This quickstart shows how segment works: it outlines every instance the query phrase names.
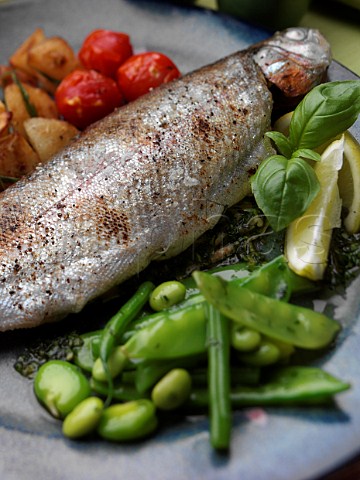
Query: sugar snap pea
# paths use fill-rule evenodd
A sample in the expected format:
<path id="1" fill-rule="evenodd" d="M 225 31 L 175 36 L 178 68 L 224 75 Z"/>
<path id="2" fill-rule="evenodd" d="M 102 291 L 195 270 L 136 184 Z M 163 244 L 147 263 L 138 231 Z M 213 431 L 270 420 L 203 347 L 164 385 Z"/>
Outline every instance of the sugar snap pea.
<path id="1" fill-rule="evenodd" d="M 174 368 L 192 368 L 197 365 L 204 359 L 204 355 L 193 355 L 174 359 L 158 360 L 150 360 L 139 363 L 136 368 L 134 381 L 136 388 L 140 393 L 144 393 L 150 388 L 154 386 L 157 381 L 167 373 Z"/>
<path id="2" fill-rule="evenodd" d="M 99 345 L 102 332 L 102 330 L 98 330 L 86 333 L 80 336 L 84 343 L 79 347 L 74 348 L 74 361 L 76 365 L 87 372 L 91 372 L 95 361 L 99 354 L 96 355 L 94 351 L 94 344 L 97 344 L 97 350 Z"/>
<path id="3" fill-rule="evenodd" d="M 230 395 L 231 403 L 233 407 L 284 405 L 318 404 L 328 402 L 334 395 L 345 391 L 350 388 L 350 384 L 342 381 L 325 371 L 317 367 L 286 366 L 288 367 L 278 367 L 271 372 L 266 380 L 257 386 L 240 386 L 231 390 Z M 187 407 L 192 408 L 207 408 L 209 401 L 209 394 L 207 390 L 201 389 L 193 390 L 187 403 Z"/>
<path id="4" fill-rule="evenodd" d="M 201 353 L 206 350 L 206 318 L 203 304 L 199 303 L 180 310 L 162 312 L 162 316 L 157 318 L 157 322 L 152 323 L 138 331 L 129 339 L 123 347 L 124 354 L 131 359 L 172 359 Z"/>
<path id="5" fill-rule="evenodd" d="M 194 272 L 194 277 L 202 293 L 209 302 L 222 313 L 236 322 L 259 331 L 264 334 L 306 349 L 316 349 L 328 346 L 340 329 L 340 324 L 334 320 L 310 309 L 286 303 L 252 291 L 239 285 L 221 279 L 203 272 Z"/>
<path id="6" fill-rule="evenodd" d="M 291 271 L 284 256 L 282 255 L 263 265 L 247 275 L 243 274 L 231 280 L 230 283 L 243 286 L 254 291 L 274 298 L 287 300 L 292 294 L 296 294 L 315 290 L 313 282 L 298 275 Z M 124 343 L 135 334 L 135 332 L 164 319 L 162 312 L 160 312 L 135 320 L 125 332 L 122 339 Z M 202 294 L 197 293 L 188 298 L 173 308 L 180 311 L 187 310 L 189 306 L 200 303 L 204 303 L 205 299 Z M 215 273 L 219 271 L 218 269 L 208 271 Z M 243 273 L 244 267 L 241 268 Z M 196 284 L 193 279 L 194 285 Z"/>
<path id="7" fill-rule="evenodd" d="M 112 351 L 107 361 L 107 366 L 108 372 L 106 370 L 103 363 L 100 358 L 97 358 L 94 363 L 92 369 L 92 376 L 97 380 L 106 382 L 108 378 L 108 374 L 113 378 L 117 377 L 123 370 L 127 363 L 127 359 L 123 353 L 121 347 L 117 345 Z"/>

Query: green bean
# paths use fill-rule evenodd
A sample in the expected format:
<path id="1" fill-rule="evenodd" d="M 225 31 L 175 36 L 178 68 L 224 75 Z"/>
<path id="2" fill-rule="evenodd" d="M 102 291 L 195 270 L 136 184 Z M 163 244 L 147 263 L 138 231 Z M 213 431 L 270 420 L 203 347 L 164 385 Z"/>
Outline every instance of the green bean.
<path id="1" fill-rule="evenodd" d="M 96 428 L 100 420 L 104 404 L 100 398 L 96 397 L 89 397 L 81 402 L 67 415 L 63 422 L 62 431 L 65 436 L 73 439 L 83 437 L 93 432 Z"/>
<path id="2" fill-rule="evenodd" d="M 121 401 L 127 401 L 134 400 L 146 397 L 146 394 L 138 392 L 136 388 L 132 385 L 124 383 L 120 380 L 121 381 L 113 383 L 112 392 L 112 398 Z M 90 382 L 90 386 L 93 392 L 104 397 L 109 397 L 109 387 L 107 383 L 98 381 L 91 377 Z"/>
<path id="3" fill-rule="evenodd" d="M 227 282 L 203 272 L 194 272 L 194 277 L 206 299 L 222 313 L 240 324 L 256 330 L 270 337 L 307 349 L 315 349 L 328 346 L 340 329 L 340 324 L 322 314 L 303 307 L 289 304 L 254 292 L 249 289 L 231 282 Z"/>
<path id="4" fill-rule="evenodd" d="M 155 413 L 155 406 L 149 399 L 140 399 L 120 404 L 115 404 L 109 407 L 104 410 L 98 426 L 98 432 L 103 438 L 114 441 L 126 441 L 138 439 L 147 436 L 155 430 L 157 426 L 157 419 Z"/>
<path id="5" fill-rule="evenodd" d="M 260 375 L 260 368 L 252 366 L 231 366 L 230 373 L 230 381 L 232 386 L 240 385 L 255 385 L 259 383 Z M 192 384 L 196 387 L 208 385 L 208 373 L 207 369 L 203 368 L 196 368 L 191 371 Z"/>
<path id="6" fill-rule="evenodd" d="M 37 398 L 54 417 L 59 418 L 64 418 L 76 405 L 89 396 L 90 392 L 90 387 L 87 379 L 83 374 L 78 367 L 68 362 L 60 360 L 51 360 L 42 365 L 39 369 L 34 380 L 34 391 Z"/>
<path id="7" fill-rule="evenodd" d="M 350 389 L 350 384 L 342 381 L 321 369 L 316 367 L 309 367 L 289 366 L 276 369 L 268 375 L 267 381 L 260 385 L 256 386 L 240 386 L 233 389 L 230 393 L 231 403 L 233 407 L 297 405 L 315 404 L 326 403 L 335 395 Z M 189 400 L 186 405 L 190 408 L 207 408 L 210 400 L 208 390 L 193 389 Z"/>
<path id="8" fill-rule="evenodd" d="M 151 307 L 154 311 L 161 311 L 172 306 L 177 304 L 184 300 L 186 293 L 186 288 L 181 282 L 175 281 L 168 281 L 162 283 L 155 288 L 150 294 L 149 303 Z"/>
<path id="9" fill-rule="evenodd" d="M 118 338 L 120 338 L 123 332 L 127 326 L 139 313 L 148 300 L 151 293 L 155 286 L 150 282 L 144 282 L 135 293 L 108 322 L 105 327 L 102 334 L 100 348 L 100 357 L 105 364 Z"/>
<path id="10" fill-rule="evenodd" d="M 112 379 L 107 364 L 108 359 L 113 349 L 118 338 L 120 338 L 128 324 L 136 317 L 147 302 L 154 286 L 151 282 L 144 282 L 135 293 L 108 322 L 105 327 L 102 334 L 101 339 L 99 355 L 104 367 L 110 387 L 112 384 Z M 107 404 L 109 404 L 111 400 L 111 387 L 110 389 Z"/>
<path id="11" fill-rule="evenodd" d="M 231 344 L 234 349 L 244 352 L 248 352 L 253 350 L 258 347 L 261 341 L 261 337 L 260 333 L 253 329 L 250 329 L 241 325 L 232 322 L 231 327 Z"/>
<path id="12" fill-rule="evenodd" d="M 191 376 L 187 370 L 179 368 L 175 368 L 166 373 L 154 387 L 151 394 L 151 398 L 155 406 L 161 410 L 172 410 L 177 408 L 187 400 L 190 394 L 191 388 Z"/>
<path id="13" fill-rule="evenodd" d="M 206 308 L 208 321 L 208 371 L 209 379 L 208 383 L 209 397 L 210 439 L 212 446 L 217 449 L 225 449 L 229 448 L 231 428 L 231 406 L 229 393 L 230 391 L 230 371 L 229 359 L 230 355 L 229 320 L 218 312 L 212 305 L 207 304 Z"/>

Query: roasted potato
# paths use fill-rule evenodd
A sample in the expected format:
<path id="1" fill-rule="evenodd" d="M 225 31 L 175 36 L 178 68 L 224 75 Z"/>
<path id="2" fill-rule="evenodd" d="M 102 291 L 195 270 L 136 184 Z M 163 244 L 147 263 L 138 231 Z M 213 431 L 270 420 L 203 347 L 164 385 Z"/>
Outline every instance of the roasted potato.
<path id="1" fill-rule="evenodd" d="M 26 134 L 23 126 L 24 121 L 31 117 L 31 116 L 27 108 L 26 102 L 19 86 L 15 84 L 12 84 L 5 87 L 4 92 L 5 101 L 8 110 L 12 112 L 12 118 L 11 122 L 14 129 L 24 135 Z M 35 107 L 36 115 L 47 118 L 57 118 L 58 116 L 56 105 L 53 99 L 42 89 L 25 84 L 22 85 L 28 96 L 28 100 L 33 107 Z"/>
<path id="2" fill-rule="evenodd" d="M 30 67 L 52 79 L 58 81 L 62 80 L 63 78 L 78 66 L 78 60 L 73 50 L 67 42 L 63 38 L 57 37 L 51 37 L 38 44 L 34 45 L 28 52 L 28 64 Z"/>
<path id="3" fill-rule="evenodd" d="M 37 154 L 23 136 L 17 132 L 16 132 L 0 138 L 0 175 L 11 177 L 18 178 L 32 171 L 39 162 L 39 158 Z"/>
<path id="4" fill-rule="evenodd" d="M 52 119 L 37 117 L 28 119 L 23 123 L 27 138 L 39 157 L 41 162 L 45 162 L 53 155 L 68 144 L 72 138 L 76 136 L 79 132 L 76 128 L 68 122 L 56 119 Z"/>
<path id="5" fill-rule="evenodd" d="M 9 132 L 9 128 L 12 116 L 12 113 L 7 111 L 3 102 L 0 101 L 0 137 L 1 137 L 8 134 Z"/>
<path id="6" fill-rule="evenodd" d="M 15 68 L 18 68 L 26 72 L 31 76 L 36 77 L 36 72 L 33 68 L 29 66 L 28 61 L 28 53 L 31 48 L 39 44 L 45 40 L 45 35 L 43 29 L 37 28 L 20 46 L 14 53 L 10 58 L 10 65 Z"/>

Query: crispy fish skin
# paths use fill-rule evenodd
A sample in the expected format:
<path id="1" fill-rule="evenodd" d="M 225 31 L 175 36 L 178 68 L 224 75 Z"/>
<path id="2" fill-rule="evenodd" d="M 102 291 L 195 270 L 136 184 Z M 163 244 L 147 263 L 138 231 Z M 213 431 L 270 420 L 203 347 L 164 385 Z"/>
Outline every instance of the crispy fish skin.
<path id="1" fill-rule="evenodd" d="M 6 190 L 0 200 L 0 331 L 29 327 L 60 319 L 70 313 L 79 311 L 90 301 L 144 268 L 154 259 L 170 257 L 187 248 L 193 241 L 217 222 L 227 206 L 233 205 L 249 193 L 249 177 L 261 161 L 272 152 L 263 134 L 270 128 L 272 97 L 260 68 L 253 60 L 253 51 L 249 50 L 235 54 L 162 87 L 120 109 L 91 127 L 48 163 L 37 168 L 33 174 Z"/>

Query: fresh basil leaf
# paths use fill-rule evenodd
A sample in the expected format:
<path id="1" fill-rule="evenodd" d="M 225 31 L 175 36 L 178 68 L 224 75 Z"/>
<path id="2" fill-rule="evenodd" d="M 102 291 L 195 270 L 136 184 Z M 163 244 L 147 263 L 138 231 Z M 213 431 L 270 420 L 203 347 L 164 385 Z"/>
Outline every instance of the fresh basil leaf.
<path id="1" fill-rule="evenodd" d="M 315 151 L 310 149 L 308 149 L 302 148 L 304 149 L 299 149 L 295 151 L 292 155 L 292 157 L 297 158 L 304 158 L 315 161 L 320 161 L 321 159 L 321 155 Z"/>
<path id="2" fill-rule="evenodd" d="M 274 231 L 279 231 L 286 227 L 294 220 L 303 214 L 318 193 L 320 188 L 318 180 L 314 171 L 310 165 L 304 160 L 300 158 L 293 158 L 289 161 L 283 156 L 279 155 L 275 155 L 270 157 L 261 164 L 257 172 L 252 178 L 251 182 L 253 194 L 258 205 L 265 215 Z"/>
<path id="3" fill-rule="evenodd" d="M 283 155 L 287 158 L 290 158 L 292 153 L 292 147 L 290 142 L 288 138 L 283 134 L 279 132 L 275 131 L 270 131 L 265 133 L 265 135 L 271 139 L 274 143 L 279 153 Z"/>
<path id="4" fill-rule="evenodd" d="M 289 139 L 294 151 L 301 148 L 315 148 L 332 139 L 332 138 L 348 129 L 357 119 L 360 112 L 360 81 L 340 81 L 322 84 L 311 90 L 297 106 L 292 116 L 289 129 Z"/>

